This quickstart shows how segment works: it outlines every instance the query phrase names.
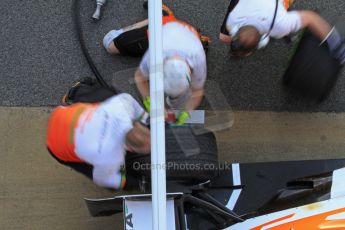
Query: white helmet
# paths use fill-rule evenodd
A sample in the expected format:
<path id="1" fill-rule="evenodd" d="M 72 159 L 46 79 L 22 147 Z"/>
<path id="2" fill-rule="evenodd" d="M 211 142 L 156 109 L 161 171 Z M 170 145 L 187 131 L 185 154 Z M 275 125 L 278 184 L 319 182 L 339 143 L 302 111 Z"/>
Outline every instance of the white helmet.
<path id="1" fill-rule="evenodd" d="M 164 91 L 166 95 L 173 97 L 177 97 L 185 92 L 189 87 L 191 81 L 190 72 L 190 68 L 186 61 L 182 59 L 173 57 L 174 58 L 169 58 L 164 61 Z"/>

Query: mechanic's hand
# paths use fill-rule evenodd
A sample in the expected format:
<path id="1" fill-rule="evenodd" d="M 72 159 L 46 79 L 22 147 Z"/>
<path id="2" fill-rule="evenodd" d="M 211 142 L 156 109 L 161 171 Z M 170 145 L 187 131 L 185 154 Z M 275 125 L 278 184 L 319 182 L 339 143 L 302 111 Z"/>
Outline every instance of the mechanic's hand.
<path id="1" fill-rule="evenodd" d="M 143 99 L 143 102 L 145 109 L 149 114 L 150 112 L 150 98 L 151 97 L 147 96 Z"/>
<path id="2" fill-rule="evenodd" d="M 181 111 L 179 114 L 175 123 L 175 125 L 179 126 L 184 125 L 187 119 L 190 118 L 190 114 L 186 111 Z"/>
<path id="3" fill-rule="evenodd" d="M 219 34 L 219 38 L 222 42 L 227 43 L 229 43 L 230 45 L 231 41 L 231 36 L 221 33 Z"/>
<path id="4" fill-rule="evenodd" d="M 176 118 L 174 113 L 171 109 L 165 108 L 165 121 L 172 124 L 173 123 L 176 121 Z"/>
<path id="5" fill-rule="evenodd" d="M 331 55 L 338 60 L 341 64 L 345 64 L 345 39 L 341 37 L 341 36 L 335 27 L 334 26 L 328 35 L 327 34 L 326 42 L 329 48 Z"/>

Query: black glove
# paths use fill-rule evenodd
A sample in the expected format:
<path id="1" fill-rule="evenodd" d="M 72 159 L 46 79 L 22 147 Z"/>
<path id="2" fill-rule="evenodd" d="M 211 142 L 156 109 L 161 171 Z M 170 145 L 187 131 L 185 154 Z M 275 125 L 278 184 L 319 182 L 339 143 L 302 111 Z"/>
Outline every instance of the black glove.
<path id="1" fill-rule="evenodd" d="M 341 64 L 345 64 L 345 40 L 341 36 L 335 27 L 333 27 L 331 31 L 329 33 L 326 38 L 326 42 L 329 48 L 331 55 L 338 60 Z"/>

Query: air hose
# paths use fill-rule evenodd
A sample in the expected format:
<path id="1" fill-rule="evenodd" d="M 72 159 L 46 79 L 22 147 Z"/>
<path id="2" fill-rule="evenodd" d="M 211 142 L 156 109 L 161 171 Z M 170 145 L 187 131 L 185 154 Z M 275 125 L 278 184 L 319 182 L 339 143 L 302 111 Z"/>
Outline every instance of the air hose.
<path id="1" fill-rule="evenodd" d="M 74 0 L 73 6 L 72 8 L 72 12 L 74 12 L 73 16 L 75 27 L 77 33 L 77 37 L 81 47 L 81 49 L 86 60 L 90 68 L 97 80 L 100 85 L 113 91 L 114 91 L 115 94 L 117 91 L 114 87 L 110 86 L 104 79 L 94 63 L 94 62 L 89 53 L 85 43 L 85 39 L 84 38 L 80 20 L 80 0 Z"/>

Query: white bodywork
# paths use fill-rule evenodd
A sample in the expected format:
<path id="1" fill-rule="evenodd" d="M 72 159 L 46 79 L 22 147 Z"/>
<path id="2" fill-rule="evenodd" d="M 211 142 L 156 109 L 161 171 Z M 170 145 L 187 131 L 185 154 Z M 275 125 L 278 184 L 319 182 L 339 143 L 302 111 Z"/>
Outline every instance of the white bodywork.
<path id="1" fill-rule="evenodd" d="M 293 230 L 296 223 L 299 224 L 315 223 L 314 227 L 317 229 L 345 229 L 345 168 L 333 171 L 333 174 L 331 192 L 331 196 L 329 200 L 310 204 L 273 213 L 249 219 L 245 221 L 226 228 L 226 230 L 236 230 L 253 229 L 257 230 L 280 229 L 284 229 Z M 288 223 L 292 223 L 286 229 Z"/>
<path id="2" fill-rule="evenodd" d="M 126 230 L 153 230 L 152 223 L 152 204 L 151 200 L 130 200 L 124 199 L 124 222 Z M 167 220 L 167 230 L 176 230 L 175 223 L 175 216 L 174 199 L 168 199 L 166 204 Z"/>

